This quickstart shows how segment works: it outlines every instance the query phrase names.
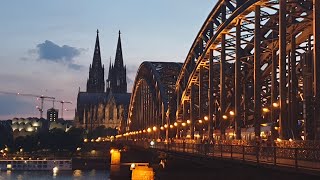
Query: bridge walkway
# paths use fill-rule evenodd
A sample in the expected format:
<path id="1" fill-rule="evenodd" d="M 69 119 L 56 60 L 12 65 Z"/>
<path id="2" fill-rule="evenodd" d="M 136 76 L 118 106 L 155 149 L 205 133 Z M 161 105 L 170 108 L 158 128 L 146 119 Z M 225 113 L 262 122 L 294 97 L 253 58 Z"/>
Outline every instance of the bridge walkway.
<path id="1" fill-rule="evenodd" d="M 203 158 L 214 158 L 238 161 L 242 163 L 250 164 L 254 164 L 276 168 L 283 168 L 291 170 L 298 171 L 311 174 L 320 175 L 320 149 L 300 148 L 293 148 L 271 147 L 262 147 L 238 145 L 210 144 L 181 143 L 173 143 L 157 142 L 150 144 L 150 141 L 129 141 L 125 143 L 129 143 L 131 145 L 142 147 L 148 149 L 159 150 L 167 152 L 182 153 Z"/>

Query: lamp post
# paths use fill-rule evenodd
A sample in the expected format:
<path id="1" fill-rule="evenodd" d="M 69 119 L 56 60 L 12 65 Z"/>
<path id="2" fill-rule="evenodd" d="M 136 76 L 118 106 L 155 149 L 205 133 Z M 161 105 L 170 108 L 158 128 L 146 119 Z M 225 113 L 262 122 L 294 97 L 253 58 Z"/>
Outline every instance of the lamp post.
<path id="1" fill-rule="evenodd" d="M 176 139 L 180 138 L 179 137 L 179 132 L 178 123 L 176 122 L 175 121 L 174 125 L 176 128 Z"/>

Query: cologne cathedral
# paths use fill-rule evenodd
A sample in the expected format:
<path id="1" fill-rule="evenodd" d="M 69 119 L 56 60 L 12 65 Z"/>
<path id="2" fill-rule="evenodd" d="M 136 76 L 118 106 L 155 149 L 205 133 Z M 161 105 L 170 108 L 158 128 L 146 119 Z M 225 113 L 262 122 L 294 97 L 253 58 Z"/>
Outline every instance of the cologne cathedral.
<path id="1" fill-rule="evenodd" d="M 90 131 L 94 130 L 97 126 L 104 126 L 108 128 L 114 128 L 120 131 L 124 130 L 127 117 L 128 108 L 131 94 L 127 92 L 126 67 L 123 62 L 122 48 L 121 43 L 121 34 L 119 30 L 118 42 L 114 64 L 110 61 L 107 81 L 105 81 L 105 76 L 104 65 L 102 64 L 99 39 L 99 32 L 97 29 L 97 33 L 94 51 L 92 63 L 89 68 L 89 77 L 87 80 L 87 87 L 85 92 L 81 92 L 79 87 L 77 99 L 77 108 L 75 114 L 77 124 Z"/>

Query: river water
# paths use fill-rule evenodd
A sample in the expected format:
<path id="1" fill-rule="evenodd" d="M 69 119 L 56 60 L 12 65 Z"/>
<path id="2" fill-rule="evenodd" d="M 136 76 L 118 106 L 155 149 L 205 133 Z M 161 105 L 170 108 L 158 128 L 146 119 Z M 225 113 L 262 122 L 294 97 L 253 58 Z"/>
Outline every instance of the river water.
<path id="1" fill-rule="evenodd" d="M 81 170 L 76 170 L 72 171 L 60 171 L 56 173 L 54 173 L 51 171 L 0 171 L 0 180 L 48 180 L 52 179 L 57 180 L 109 180 L 110 173 L 106 169 L 105 171 L 99 170 L 91 170 L 87 171 Z"/>

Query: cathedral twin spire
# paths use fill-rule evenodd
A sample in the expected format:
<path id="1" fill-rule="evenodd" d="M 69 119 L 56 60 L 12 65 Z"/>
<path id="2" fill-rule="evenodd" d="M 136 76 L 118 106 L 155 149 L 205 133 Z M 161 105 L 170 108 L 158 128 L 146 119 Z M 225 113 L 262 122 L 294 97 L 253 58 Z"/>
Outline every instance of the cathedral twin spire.
<path id="1" fill-rule="evenodd" d="M 121 42 L 121 33 L 119 30 L 119 34 L 117 47 L 115 60 L 114 65 L 112 64 L 110 59 L 109 72 L 107 82 L 107 92 L 111 90 L 114 93 L 126 93 L 127 91 L 126 72 L 126 68 L 123 64 L 123 60 Z M 90 65 L 89 74 L 89 78 L 87 82 L 87 92 L 95 93 L 99 93 L 104 92 L 105 87 L 104 74 L 104 65 L 102 65 L 101 61 L 101 57 L 99 39 L 99 32 L 97 29 L 97 34 L 94 52 L 93 58 L 92 65 Z"/>
<path id="2" fill-rule="evenodd" d="M 101 57 L 99 39 L 99 32 L 97 29 L 97 33 L 95 47 L 94 51 L 92 64 L 90 64 L 89 73 L 89 77 L 87 81 L 87 92 L 94 93 L 99 93 L 104 92 L 105 85 L 104 76 L 104 67 L 101 62 Z"/>
<path id="3" fill-rule="evenodd" d="M 118 42 L 116 52 L 115 60 L 114 64 L 111 64 L 111 60 L 110 59 L 109 72 L 107 82 L 107 91 L 111 91 L 110 90 L 114 93 L 126 93 L 127 91 L 126 71 L 126 67 L 123 64 L 123 59 L 121 41 L 121 33 L 119 29 L 119 31 Z"/>

